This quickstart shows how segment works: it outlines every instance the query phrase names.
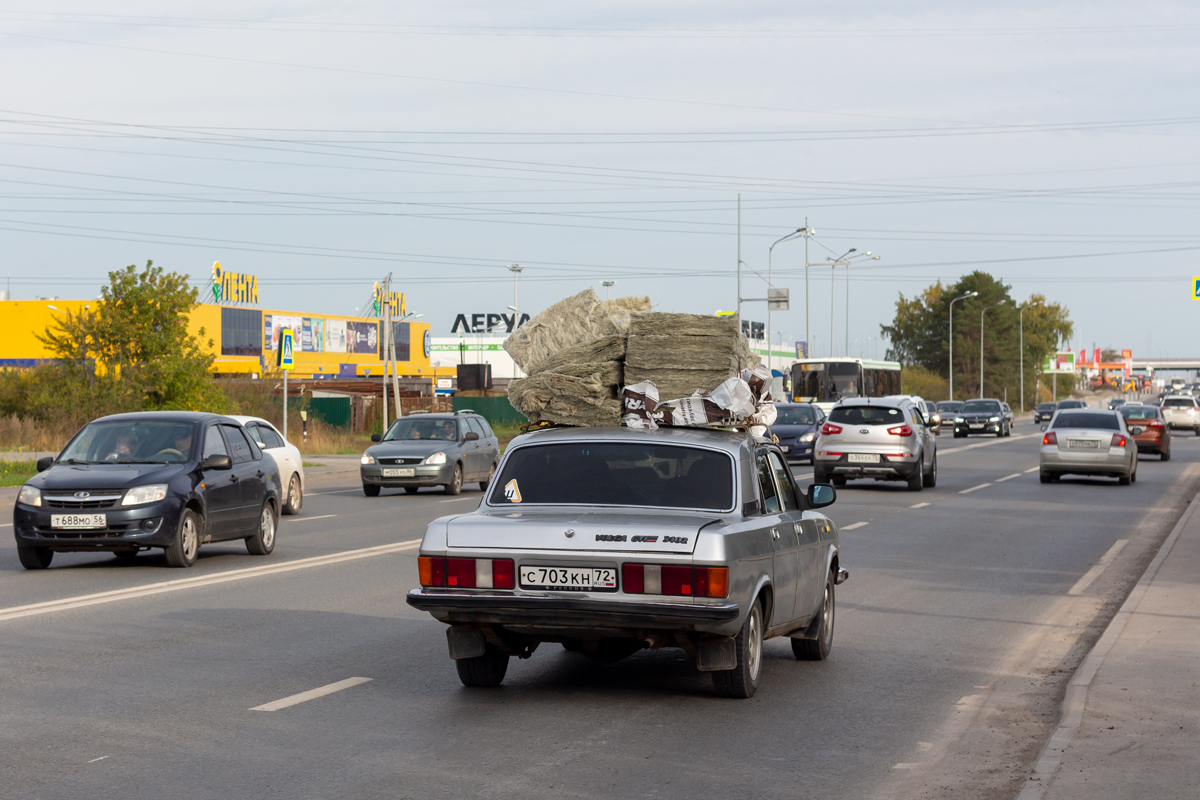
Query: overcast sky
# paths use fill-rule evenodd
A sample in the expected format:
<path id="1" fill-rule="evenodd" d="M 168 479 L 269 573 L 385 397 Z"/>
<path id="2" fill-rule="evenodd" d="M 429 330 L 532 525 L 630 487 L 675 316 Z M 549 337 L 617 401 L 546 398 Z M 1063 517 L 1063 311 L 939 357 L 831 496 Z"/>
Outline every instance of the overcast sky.
<path id="1" fill-rule="evenodd" d="M 0 230 L 14 299 L 96 296 L 108 270 L 149 259 L 204 283 L 213 263 L 259 276 L 262 306 L 316 313 L 353 313 L 387 272 L 438 337 L 447 335 L 457 313 L 501 312 L 514 301 L 510 263 L 523 263 L 518 306 L 532 313 L 568 294 L 615 279 L 614 294 L 648 294 L 658 309 L 707 313 L 736 306 L 737 194 L 741 194 L 745 297 L 764 296 L 768 244 L 807 222 L 817 230 L 808 254 L 816 262 L 858 247 L 882 258 L 851 269 L 850 351 L 882 355 L 878 326 L 891 320 L 896 298 L 980 267 L 1009 282 L 1019 300 L 1038 292 L 1069 307 L 1080 346 L 1109 346 L 1168 356 L 1200 356 L 1190 284 L 1200 249 L 1196 196 L 1200 123 L 1200 7 L 1186 3 L 920 2 L 796 2 L 423 3 L 217 2 L 104 3 L 13 3 L 0 12 Z M 773 314 L 773 328 L 788 343 L 805 338 L 803 241 L 775 247 L 775 284 L 791 289 L 791 311 Z M 830 352 L 830 269 L 811 270 L 811 332 L 816 355 Z M 838 270 L 834 311 L 834 353 L 845 351 L 845 270 Z M 752 303 L 743 317 L 765 321 L 764 304 Z"/>

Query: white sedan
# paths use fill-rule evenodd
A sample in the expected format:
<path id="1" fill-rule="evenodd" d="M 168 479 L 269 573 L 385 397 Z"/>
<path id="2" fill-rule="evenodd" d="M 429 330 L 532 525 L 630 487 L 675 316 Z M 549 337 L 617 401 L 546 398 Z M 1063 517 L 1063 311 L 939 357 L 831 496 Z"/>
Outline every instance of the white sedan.
<path id="1" fill-rule="evenodd" d="M 299 512 L 303 503 L 303 494 L 304 476 L 302 455 L 298 448 L 285 440 L 282 435 L 272 424 L 261 418 L 248 416 L 228 415 L 233 419 L 240 423 L 262 450 L 272 456 L 280 471 L 281 485 L 286 487 L 283 513 L 293 515 Z"/>
<path id="2" fill-rule="evenodd" d="M 1040 478 L 1042 483 L 1052 483 L 1065 474 L 1115 476 L 1122 486 L 1136 481 L 1137 465 L 1137 447 L 1133 432 L 1128 429 L 1124 417 L 1115 411 L 1090 409 L 1057 410 L 1049 425 L 1041 426 L 1044 433 L 1040 455 Z"/>

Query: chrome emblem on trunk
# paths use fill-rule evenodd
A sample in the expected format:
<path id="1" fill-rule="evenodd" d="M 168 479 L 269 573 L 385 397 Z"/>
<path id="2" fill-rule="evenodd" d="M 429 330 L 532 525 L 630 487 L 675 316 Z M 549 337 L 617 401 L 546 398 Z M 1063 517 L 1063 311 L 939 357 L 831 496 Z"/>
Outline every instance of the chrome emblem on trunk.
<path id="1" fill-rule="evenodd" d="M 567 529 L 564 533 L 566 537 L 570 538 L 574 536 L 576 532 L 572 529 Z"/>
<path id="2" fill-rule="evenodd" d="M 870 433 L 869 429 L 860 429 L 860 434 L 861 434 L 865 435 Z"/>

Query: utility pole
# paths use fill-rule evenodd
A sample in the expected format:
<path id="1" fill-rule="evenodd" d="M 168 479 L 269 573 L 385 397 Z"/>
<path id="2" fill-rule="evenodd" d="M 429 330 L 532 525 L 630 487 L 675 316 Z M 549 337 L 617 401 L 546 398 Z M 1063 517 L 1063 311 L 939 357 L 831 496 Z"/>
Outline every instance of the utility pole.
<path id="1" fill-rule="evenodd" d="M 390 422 L 388 411 L 388 369 L 391 352 L 391 343 L 390 282 L 391 274 L 390 272 L 383 282 L 383 294 L 381 299 L 384 323 L 383 328 L 382 344 L 384 353 L 382 379 L 383 434 L 387 432 Z"/>
<path id="2" fill-rule="evenodd" d="M 806 216 L 805 221 L 805 306 L 806 313 L 805 328 L 805 337 L 806 357 L 811 356 L 812 348 L 809 325 L 810 311 L 809 298 L 810 294 L 809 289 L 809 239 L 814 232 L 809 225 L 808 220 Z"/>
<path id="3" fill-rule="evenodd" d="M 741 271 L 742 262 L 741 255 L 741 215 L 740 192 L 737 196 L 737 299 L 736 314 L 738 330 L 740 333 L 742 326 L 741 308 L 742 298 Z"/>
<path id="4" fill-rule="evenodd" d="M 1026 409 L 1025 407 L 1024 386 L 1024 377 L 1023 356 L 1024 352 L 1023 339 L 1023 312 L 1037 303 L 1024 303 L 1019 310 L 1019 342 L 1020 352 L 1019 356 L 1020 370 L 1020 407 L 1023 413 Z M 1035 397 L 1036 395 L 1036 385 L 1035 387 Z"/>
<path id="5" fill-rule="evenodd" d="M 767 282 L 768 286 L 767 299 L 767 334 L 766 338 L 767 346 L 767 367 L 769 373 L 772 368 L 772 309 L 771 290 L 773 286 L 772 259 L 774 246 L 780 243 L 804 234 L 805 228 L 798 228 L 785 236 L 781 237 L 770 245 L 768 252 L 768 275 Z"/>
<path id="6" fill-rule="evenodd" d="M 978 296 L 978 292 L 972 291 L 952 300 L 949 305 L 949 368 L 948 372 L 949 388 L 949 400 L 954 400 L 953 385 L 953 304 L 966 298 Z"/>
<path id="7" fill-rule="evenodd" d="M 1001 301 L 981 309 L 980 346 L 980 378 L 979 397 L 982 399 L 984 395 L 984 317 L 986 311 L 1004 304 L 1005 301 Z"/>

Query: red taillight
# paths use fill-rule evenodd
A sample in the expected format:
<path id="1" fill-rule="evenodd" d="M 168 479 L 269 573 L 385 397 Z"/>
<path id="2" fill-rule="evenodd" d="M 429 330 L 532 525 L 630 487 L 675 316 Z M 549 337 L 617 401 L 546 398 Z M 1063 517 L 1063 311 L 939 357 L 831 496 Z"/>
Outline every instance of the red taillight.
<path id="1" fill-rule="evenodd" d="M 419 575 L 421 586 L 442 587 L 496 589 L 513 589 L 515 585 L 515 572 L 513 560 L 428 557 L 421 556 L 418 560 Z"/>
<path id="2" fill-rule="evenodd" d="M 727 597 L 729 592 L 728 567 L 698 567 L 628 563 L 622 565 L 623 591 L 628 594 L 652 594 L 678 596 L 717 597 Z"/>
<path id="3" fill-rule="evenodd" d="M 1044 434 L 1042 445 L 1057 445 L 1057 437 L 1055 431 L 1050 431 Z"/>
<path id="4" fill-rule="evenodd" d="M 1126 437 L 1123 435 L 1118 433 L 1114 433 L 1111 440 L 1110 447 L 1120 447 L 1122 448 L 1126 446 Z"/>
<path id="5" fill-rule="evenodd" d="M 1154 429 L 1160 429 L 1163 427 L 1162 423 L 1156 420 L 1152 420 L 1147 423 L 1147 427 Z"/>
<path id="6" fill-rule="evenodd" d="M 904 425 L 892 427 L 887 429 L 887 434 L 903 437 L 910 437 L 913 433 L 913 428 L 905 423 Z"/>
<path id="7" fill-rule="evenodd" d="M 821 426 L 820 433 L 823 435 L 834 435 L 842 432 L 843 428 L 840 426 L 830 423 L 826 423 Z"/>

